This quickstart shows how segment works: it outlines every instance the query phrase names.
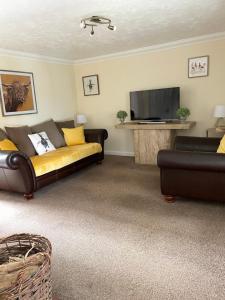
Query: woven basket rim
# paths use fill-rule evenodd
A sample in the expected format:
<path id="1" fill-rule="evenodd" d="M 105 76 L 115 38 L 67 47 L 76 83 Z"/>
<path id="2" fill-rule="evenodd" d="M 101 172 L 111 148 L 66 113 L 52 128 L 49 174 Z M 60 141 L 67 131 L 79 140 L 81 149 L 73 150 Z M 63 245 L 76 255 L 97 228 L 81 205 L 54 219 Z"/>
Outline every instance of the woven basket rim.
<path id="1" fill-rule="evenodd" d="M 19 272 L 17 276 L 16 282 L 11 284 L 11 286 L 1 291 L 0 295 L 4 295 L 7 294 L 11 300 L 20 299 L 28 299 L 27 296 L 32 295 L 33 291 L 37 292 L 40 296 L 39 300 L 46 299 L 51 299 L 52 292 L 51 283 L 51 257 L 52 249 L 50 241 L 45 237 L 41 235 L 36 234 L 24 233 L 19 234 L 15 234 L 1 238 L 0 239 L 0 258 L 2 254 L 3 259 L 12 253 L 18 253 L 21 248 L 21 254 L 25 256 L 25 261 L 26 259 L 25 253 L 27 252 L 27 246 L 30 252 L 29 247 L 32 246 L 37 252 L 29 255 L 28 257 L 30 258 L 34 255 L 39 254 L 44 256 L 44 260 L 35 273 L 23 278 L 23 273 L 27 266 L 29 268 L 29 264 L 24 261 L 24 265 L 21 268 Z M 20 297 L 21 291 L 25 296 Z M 47 294 L 50 297 L 45 298 Z M 44 290 L 42 286 L 42 284 L 44 284 Z M 24 254 L 24 249 L 26 251 Z"/>

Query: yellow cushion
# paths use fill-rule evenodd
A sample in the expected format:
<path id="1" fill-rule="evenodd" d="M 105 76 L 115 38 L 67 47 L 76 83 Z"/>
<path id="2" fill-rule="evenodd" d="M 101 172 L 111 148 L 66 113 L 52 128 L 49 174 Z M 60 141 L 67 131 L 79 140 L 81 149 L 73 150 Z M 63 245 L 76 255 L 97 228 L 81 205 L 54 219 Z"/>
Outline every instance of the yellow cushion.
<path id="1" fill-rule="evenodd" d="M 18 149 L 13 142 L 8 139 L 3 139 L 5 140 L 0 141 L 0 150 L 5 150 L 18 151 Z"/>
<path id="2" fill-rule="evenodd" d="M 71 128 L 62 128 L 62 130 L 64 134 L 65 141 L 67 146 L 71 146 L 75 145 L 84 144 L 85 142 L 84 130 L 83 126 L 79 126 L 81 127 Z"/>
<path id="3" fill-rule="evenodd" d="M 37 155 L 30 158 L 34 168 L 36 176 L 40 176 L 52 171 L 59 169 L 79 160 L 86 157 L 90 156 L 90 155 L 102 152 L 102 148 L 100 144 L 96 143 L 85 143 L 87 144 L 79 145 L 62 147 L 57 149 L 50 152 L 48 152 L 40 156 Z"/>
<path id="4" fill-rule="evenodd" d="M 224 135 L 220 142 L 220 144 L 217 150 L 217 153 L 225 153 L 225 135 Z"/>

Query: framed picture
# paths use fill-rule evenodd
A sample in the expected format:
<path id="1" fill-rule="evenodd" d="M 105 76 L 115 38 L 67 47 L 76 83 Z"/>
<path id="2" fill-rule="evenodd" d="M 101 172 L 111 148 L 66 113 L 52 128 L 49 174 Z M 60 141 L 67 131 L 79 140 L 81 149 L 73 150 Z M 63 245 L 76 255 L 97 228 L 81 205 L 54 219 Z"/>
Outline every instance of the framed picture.
<path id="1" fill-rule="evenodd" d="M 37 113 L 37 109 L 35 91 L 33 77 L 33 73 L 27 72 L 20 72 L 14 71 L 0 70 L 0 96 L 2 112 L 2 116 L 10 116 L 17 115 L 30 114 Z"/>
<path id="2" fill-rule="evenodd" d="M 188 76 L 189 78 L 202 77 L 208 76 L 209 66 L 209 56 L 200 56 L 202 57 L 189 58 L 188 61 Z"/>
<path id="3" fill-rule="evenodd" d="M 99 95 L 100 93 L 99 88 L 99 84 L 98 75 L 88 75 L 90 76 L 86 76 L 82 77 L 83 82 L 84 96 Z"/>

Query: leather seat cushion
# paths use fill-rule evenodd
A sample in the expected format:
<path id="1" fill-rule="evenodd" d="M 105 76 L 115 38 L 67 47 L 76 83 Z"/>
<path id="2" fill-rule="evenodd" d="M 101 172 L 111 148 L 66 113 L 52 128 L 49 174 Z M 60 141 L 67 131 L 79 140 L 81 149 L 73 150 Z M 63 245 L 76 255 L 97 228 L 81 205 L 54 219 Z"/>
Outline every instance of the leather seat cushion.
<path id="1" fill-rule="evenodd" d="M 28 136 L 28 134 L 32 134 L 31 128 L 28 126 L 22 126 L 20 127 L 5 127 L 5 128 L 10 140 L 14 143 L 19 150 L 23 152 L 28 156 L 30 157 L 35 155 L 36 153 L 35 149 Z"/>
<path id="2" fill-rule="evenodd" d="M 59 148 L 65 146 L 66 146 L 65 140 L 59 131 L 55 123 L 51 118 L 50 120 L 49 120 L 33 126 L 31 127 L 32 133 L 35 133 L 46 132 L 47 135 L 49 139 L 53 144 L 56 147 L 54 148 Z"/>
<path id="3" fill-rule="evenodd" d="M 6 132 L 0 128 L 0 141 L 8 138 Z"/>
<path id="4" fill-rule="evenodd" d="M 79 160 L 94 154 L 102 152 L 102 148 L 100 144 L 98 143 L 86 143 L 86 144 L 71 146 L 62 147 L 52 151 L 39 156 L 37 155 L 34 156 L 30 158 L 34 168 L 37 177 L 61 168 L 66 166 Z"/>

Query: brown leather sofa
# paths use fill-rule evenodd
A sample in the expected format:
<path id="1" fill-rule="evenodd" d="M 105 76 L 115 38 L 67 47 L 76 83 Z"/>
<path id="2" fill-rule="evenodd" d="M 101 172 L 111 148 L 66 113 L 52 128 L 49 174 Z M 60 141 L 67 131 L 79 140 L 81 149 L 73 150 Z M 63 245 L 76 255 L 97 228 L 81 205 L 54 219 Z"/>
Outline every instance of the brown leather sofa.
<path id="1" fill-rule="evenodd" d="M 218 147 L 220 142 L 220 138 L 191 137 L 181 136 L 177 136 L 175 140 L 174 150 L 161 150 L 158 154 L 158 165 L 160 169 L 161 187 L 161 191 L 164 196 L 166 201 L 170 202 L 174 202 L 176 196 L 206 200 L 225 201 L 225 155 L 216 153 Z"/>
<path id="2" fill-rule="evenodd" d="M 30 199 L 33 197 L 33 193 L 38 189 L 76 171 L 92 163 L 101 163 L 104 158 L 104 141 L 107 139 L 108 135 L 107 131 L 104 129 L 84 129 L 86 143 L 87 142 L 91 142 L 100 143 L 102 147 L 102 152 L 94 154 L 79 160 L 67 166 L 62 168 L 37 177 L 35 175 L 34 169 L 30 159 L 26 154 L 20 151 L 0 151 L 0 189 L 10 191 L 22 193 L 26 199 Z M 65 122 L 55 122 L 59 130 L 63 127 L 69 128 L 74 127 L 73 121 L 69 121 Z"/>

